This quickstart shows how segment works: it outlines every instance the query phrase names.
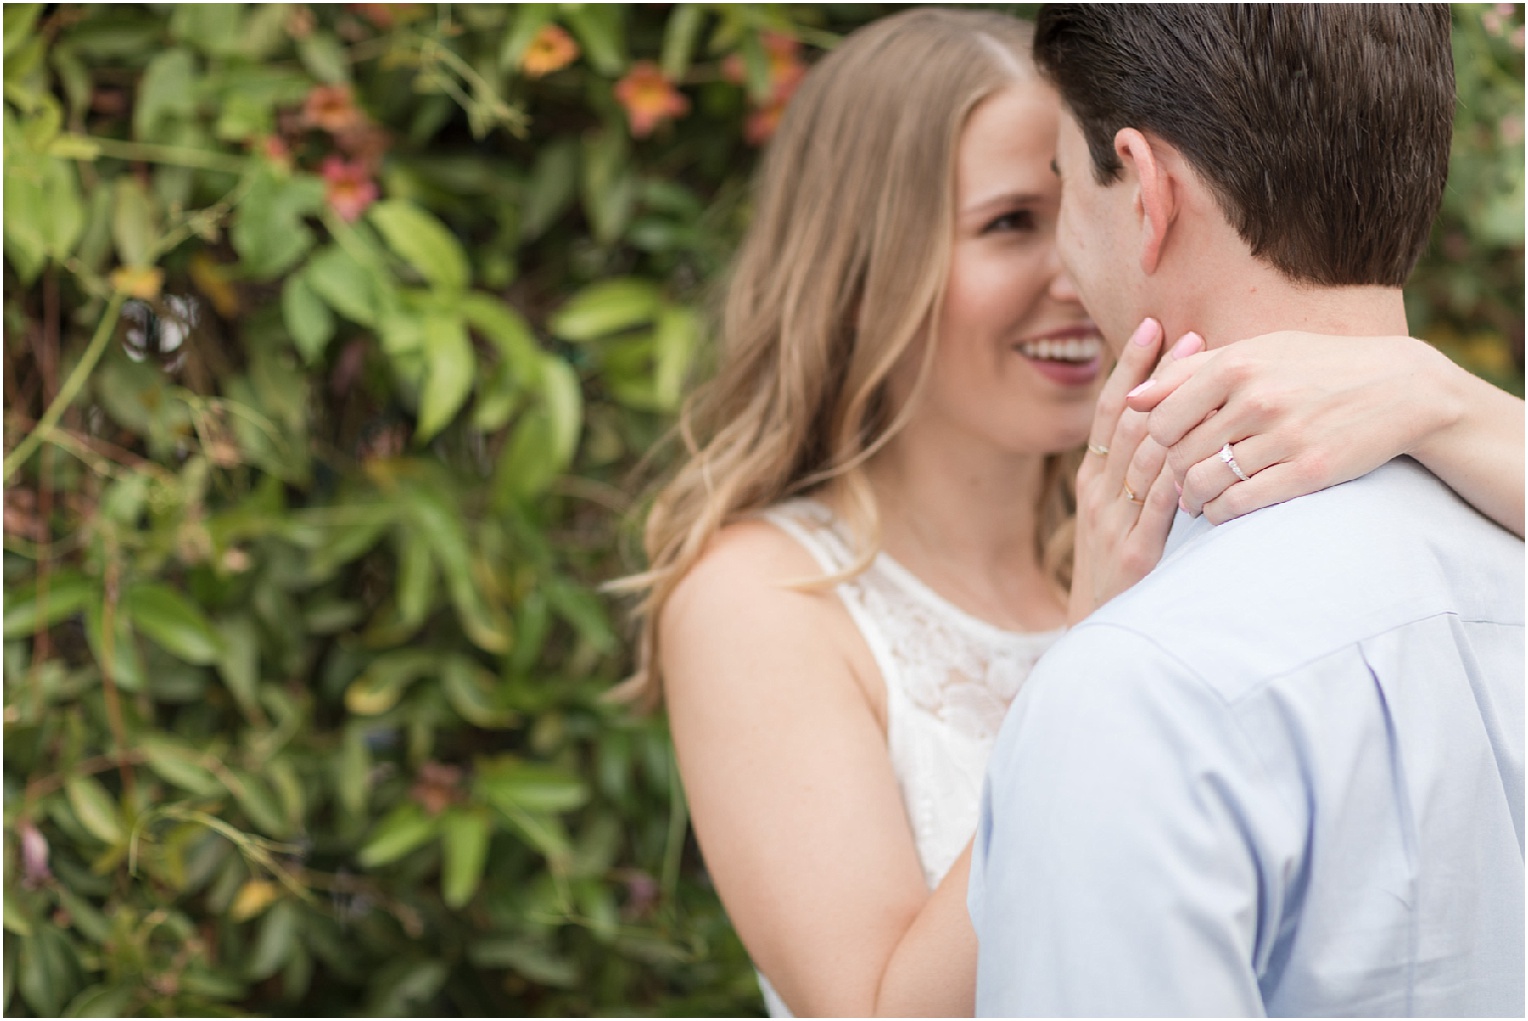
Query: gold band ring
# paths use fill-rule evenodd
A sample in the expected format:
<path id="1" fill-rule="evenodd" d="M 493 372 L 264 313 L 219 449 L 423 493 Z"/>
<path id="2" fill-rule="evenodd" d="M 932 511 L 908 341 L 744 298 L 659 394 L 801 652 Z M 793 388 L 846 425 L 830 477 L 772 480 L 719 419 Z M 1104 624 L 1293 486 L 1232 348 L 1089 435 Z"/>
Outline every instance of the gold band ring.
<path id="1" fill-rule="evenodd" d="M 1087 453 L 1103 456 L 1107 456 L 1110 449 L 1106 446 L 1089 442 L 1087 445 Z"/>
<path id="2" fill-rule="evenodd" d="M 1145 500 L 1136 496 L 1136 495 L 1127 482 L 1123 482 L 1121 495 L 1131 502 L 1138 505 L 1143 505 Z"/>

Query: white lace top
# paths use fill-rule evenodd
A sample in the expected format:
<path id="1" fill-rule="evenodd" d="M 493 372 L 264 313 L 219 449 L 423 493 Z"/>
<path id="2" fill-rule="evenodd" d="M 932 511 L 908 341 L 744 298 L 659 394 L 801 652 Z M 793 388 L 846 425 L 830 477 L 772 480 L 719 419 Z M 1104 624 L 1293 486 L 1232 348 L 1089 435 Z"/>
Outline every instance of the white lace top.
<path id="1" fill-rule="evenodd" d="M 1008 707 L 1037 660 L 1063 632 L 1009 632 L 974 617 L 939 596 L 888 555 L 881 553 L 862 574 L 836 588 L 867 643 L 886 685 L 888 745 L 927 884 L 934 889 L 962 852 L 976 829 L 979 798 L 989 752 Z M 838 573 L 854 563 L 853 545 L 846 529 L 824 505 L 803 497 L 764 511 L 763 517 L 802 543 L 826 573 Z M 772 1017 L 792 1016 L 762 974 L 761 985 Z"/>

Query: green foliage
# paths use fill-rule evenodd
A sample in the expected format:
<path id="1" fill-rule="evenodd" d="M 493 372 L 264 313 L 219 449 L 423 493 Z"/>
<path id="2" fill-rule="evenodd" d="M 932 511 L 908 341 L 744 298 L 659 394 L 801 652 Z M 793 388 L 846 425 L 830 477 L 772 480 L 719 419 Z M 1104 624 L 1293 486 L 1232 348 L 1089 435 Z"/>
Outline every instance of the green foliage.
<path id="1" fill-rule="evenodd" d="M 861 5 L 6 5 L 4 9 L 5 760 L 4 1008 L 12 1014 L 745 1014 L 760 1008 L 752 972 L 699 866 L 662 720 L 637 719 L 601 697 L 631 666 L 613 607 L 597 586 L 635 566 L 618 555 L 632 466 L 658 442 L 705 353 L 700 308 L 740 231 L 754 154 L 801 61 L 888 7 Z M 1440 247 L 1413 289 L 1419 325 L 1520 381 L 1522 321 L 1522 14 L 1460 9 L 1461 129 Z"/>

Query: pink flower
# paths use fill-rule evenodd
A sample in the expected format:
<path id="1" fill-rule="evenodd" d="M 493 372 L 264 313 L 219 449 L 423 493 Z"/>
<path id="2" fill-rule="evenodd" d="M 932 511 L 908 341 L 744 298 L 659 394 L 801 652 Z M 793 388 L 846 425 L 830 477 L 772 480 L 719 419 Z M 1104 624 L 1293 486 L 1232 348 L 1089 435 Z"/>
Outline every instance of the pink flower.
<path id="1" fill-rule="evenodd" d="M 354 222 L 378 197 L 379 192 L 375 181 L 370 179 L 366 167 L 358 163 L 348 163 L 339 157 L 331 155 L 323 160 L 321 172 L 326 184 L 326 199 L 335 212 L 348 222 Z"/>
<path id="2" fill-rule="evenodd" d="M 613 94 L 626 110 L 633 136 L 646 137 L 661 122 L 682 116 L 689 111 L 689 100 L 677 91 L 656 64 L 649 61 L 635 63 L 630 72 L 616 84 Z"/>

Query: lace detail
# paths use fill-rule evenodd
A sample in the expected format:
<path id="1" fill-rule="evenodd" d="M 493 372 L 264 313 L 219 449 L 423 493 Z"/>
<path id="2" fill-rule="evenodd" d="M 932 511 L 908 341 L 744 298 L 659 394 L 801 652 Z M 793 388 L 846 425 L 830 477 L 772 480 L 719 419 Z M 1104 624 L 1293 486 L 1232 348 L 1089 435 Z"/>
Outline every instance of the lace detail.
<path id="1" fill-rule="evenodd" d="M 1061 634 L 1061 630 L 1027 633 L 1006 631 L 968 614 L 936 593 L 890 556 L 882 552 L 862 574 L 838 586 L 841 598 L 862 609 L 881 636 L 893 669 L 881 663 L 887 686 L 898 685 L 912 704 L 962 735 L 989 741 L 994 739 L 1007 710 L 1036 661 Z M 848 535 L 826 507 L 809 499 L 797 499 L 766 512 L 766 517 L 785 528 L 816 554 L 825 570 L 837 573 L 854 563 L 854 552 Z"/>

